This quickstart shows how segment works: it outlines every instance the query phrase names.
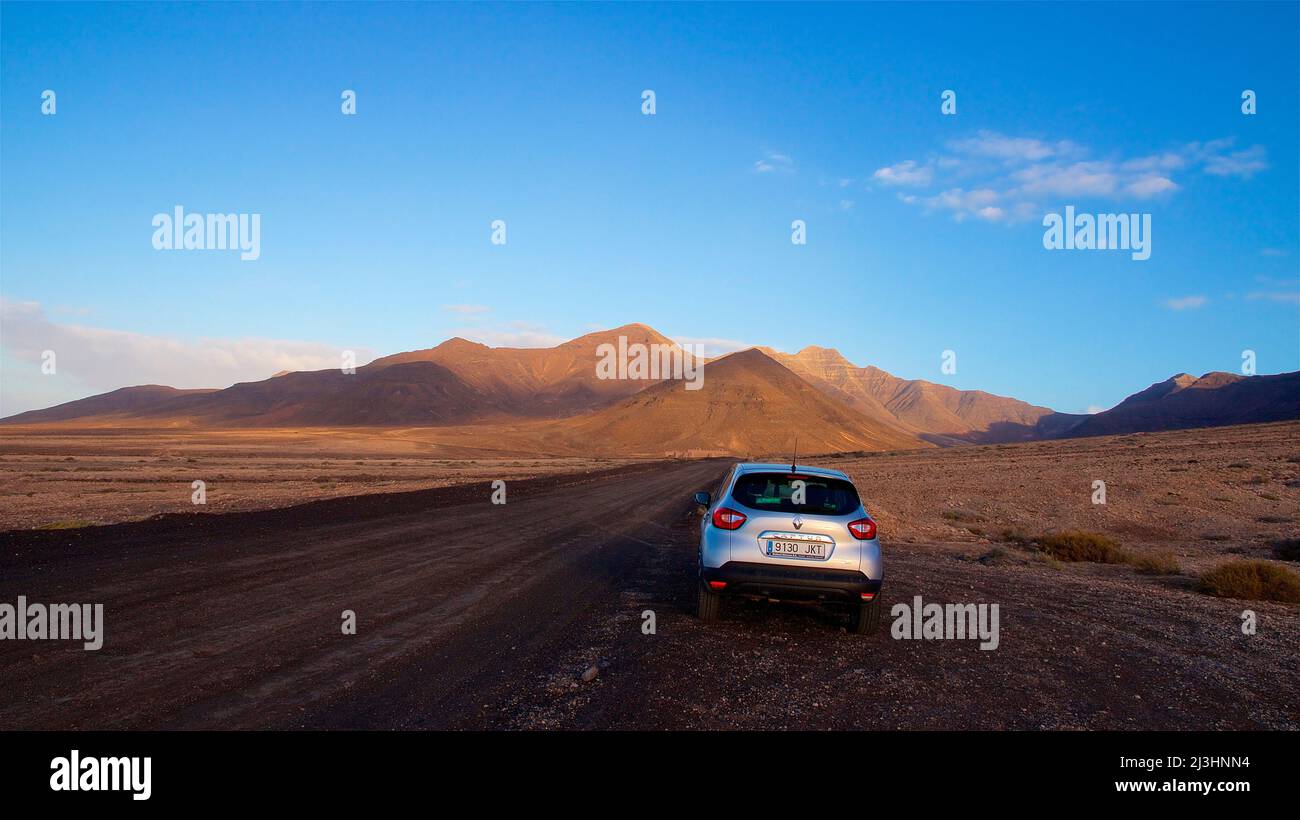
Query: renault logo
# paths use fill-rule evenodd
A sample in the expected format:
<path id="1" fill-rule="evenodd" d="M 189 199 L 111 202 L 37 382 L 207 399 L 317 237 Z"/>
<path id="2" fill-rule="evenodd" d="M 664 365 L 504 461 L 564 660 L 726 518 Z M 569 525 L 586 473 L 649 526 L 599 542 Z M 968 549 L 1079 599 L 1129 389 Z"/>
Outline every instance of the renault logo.
<path id="1" fill-rule="evenodd" d="M 800 515 L 796 515 L 793 519 L 793 525 L 796 529 L 800 529 L 804 522 Z"/>

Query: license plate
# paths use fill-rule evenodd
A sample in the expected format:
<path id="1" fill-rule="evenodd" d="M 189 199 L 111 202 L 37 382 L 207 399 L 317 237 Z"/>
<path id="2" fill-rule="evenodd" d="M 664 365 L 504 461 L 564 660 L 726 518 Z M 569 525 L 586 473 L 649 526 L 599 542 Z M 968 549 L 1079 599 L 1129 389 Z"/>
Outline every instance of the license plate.
<path id="1" fill-rule="evenodd" d="M 791 541 L 775 539 L 765 539 L 766 555 L 777 557 L 812 558 L 826 558 L 826 547 L 825 543 L 806 541 Z"/>

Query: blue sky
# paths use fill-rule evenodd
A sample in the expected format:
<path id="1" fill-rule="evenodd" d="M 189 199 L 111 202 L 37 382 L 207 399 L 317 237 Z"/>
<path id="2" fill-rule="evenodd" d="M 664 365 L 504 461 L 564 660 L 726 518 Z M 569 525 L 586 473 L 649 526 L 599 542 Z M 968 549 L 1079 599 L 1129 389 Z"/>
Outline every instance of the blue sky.
<path id="1" fill-rule="evenodd" d="M 366 357 L 431 346 L 455 334 L 495 344 L 544 345 L 600 328 L 641 321 L 677 338 L 794 349 L 817 343 L 898 375 L 1005 394 L 1073 413 L 1105 406 L 1176 372 L 1239 371 L 1243 349 L 1255 350 L 1260 373 L 1300 370 L 1299 7 L 1295 4 L 527 5 L 327 4 L 4 4 L 0 13 L 0 299 L 0 415 L 139 382 L 216 387 L 294 367 L 336 367 L 340 348 Z M 227 251 L 155 251 L 151 218 L 179 204 L 194 212 L 261 213 L 261 258 L 250 263 Z M 1134 262 L 1125 251 L 1045 251 L 1041 218 L 1068 205 L 1082 211 L 1151 213 L 1152 258 Z M 57 352 L 58 374 L 40 375 L 40 352 Z M 492 219 L 507 221 L 507 245 L 489 242 Z M 357 115 L 340 113 L 342 90 L 357 91 Z M 807 222 L 807 245 L 790 243 L 793 219 Z M 1256 91 L 1258 114 L 1241 113 L 1242 89 Z M 956 116 L 940 113 L 943 90 L 957 92 Z M 57 92 L 57 114 L 41 114 L 42 90 Z M 641 114 L 643 89 L 656 91 L 656 114 Z M 942 351 L 957 352 L 957 373 L 940 372 Z"/>

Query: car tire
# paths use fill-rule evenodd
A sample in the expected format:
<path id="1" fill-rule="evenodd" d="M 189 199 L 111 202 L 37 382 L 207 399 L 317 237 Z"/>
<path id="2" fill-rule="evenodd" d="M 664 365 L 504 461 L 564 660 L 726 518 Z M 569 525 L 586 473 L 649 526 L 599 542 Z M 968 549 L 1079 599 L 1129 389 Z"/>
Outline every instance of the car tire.
<path id="1" fill-rule="evenodd" d="M 860 605 L 854 608 L 851 613 L 851 631 L 856 634 L 872 634 L 876 632 L 879 624 L 881 611 L 880 600 L 878 598 L 869 603 Z"/>
<path id="2" fill-rule="evenodd" d="M 721 596 L 713 592 L 701 581 L 698 585 L 698 616 L 701 621 L 709 622 L 717 620 L 720 610 Z"/>

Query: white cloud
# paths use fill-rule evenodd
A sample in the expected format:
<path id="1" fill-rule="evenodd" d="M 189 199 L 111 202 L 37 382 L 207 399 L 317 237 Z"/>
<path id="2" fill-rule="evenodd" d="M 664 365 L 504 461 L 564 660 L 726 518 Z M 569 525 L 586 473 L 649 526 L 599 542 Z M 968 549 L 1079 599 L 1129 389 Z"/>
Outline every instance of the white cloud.
<path id="1" fill-rule="evenodd" d="M 1245 299 L 1253 301 L 1268 301 L 1286 304 L 1300 304 L 1300 287 L 1295 288 L 1257 291 L 1253 291 L 1246 294 Z"/>
<path id="2" fill-rule="evenodd" d="M 1121 168 L 1126 171 L 1150 173 L 1159 172 L 1166 172 L 1181 169 L 1187 164 L 1187 159 L 1184 155 L 1174 152 L 1166 152 L 1164 153 L 1131 159 L 1122 163 Z"/>
<path id="3" fill-rule="evenodd" d="M 769 150 L 764 152 L 764 157 L 754 162 L 753 169 L 754 173 L 771 173 L 775 172 L 794 173 L 794 161 L 787 155 L 774 151 Z"/>
<path id="4" fill-rule="evenodd" d="M 451 334 L 494 347 L 514 347 L 527 348 L 552 347 L 562 343 L 568 339 L 547 331 L 544 327 L 521 321 L 512 321 L 488 327 L 460 328 L 452 330 Z"/>
<path id="5" fill-rule="evenodd" d="M 925 188 L 933 184 L 944 187 L 943 193 L 929 196 L 900 196 L 901 201 L 927 209 L 948 209 L 958 221 L 972 215 L 990 221 L 1018 222 L 1040 218 L 1042 200 L 1099 199 L 1122 203 L 1174 194 L 1182 188 L 1173 175 L 1199 169 L 1206 174 L 1246 179 L 1268 167 L 1263 145 L 1233 152 L 1233 138 L 1186 144 L 1180 148 L 1130 157 L 1090 158 L 1088 148 L 1068 140 L 1050 141 L 1032 137 L 1013 137 L 985 130 L 970 138 L 949 141 L 945 146 L 950 153 L 925 159 L 906 159 L 878 169 L 872 178 L 886 185 Z M 969 191 L 992 191 L 998 203 L 970 203 L 959 199 Z"/>
<path id="6" fill-rule="evenodd" d="M 1193 143 L 1186 149 L 1195 159 L 1204 164 L 1204 173 L 1216 176 L 1230 176 L 1247 179 L 1269 167 L 1266 158 L 1266 151 L 1263 145 L 1255 145 L 1243 150 L 1235 151 L 1227 151 L 1236 141 L 1232 138 L 1224 138 L 1203 144 Z"/>
<path id="7" fill-rule="evenodd" d="M 263 380 L 280 371 L 313 370 L 341 367 L 343 348 L 325 343 L 259 338 L 210 338 L 188 339 L 53 322 L 49 320 L 38 302 L 16 302 L 0 298 L 0 322 L 4 330 L 4 354 L 8 359 L 39 373 L 43 350 L 55 351 L 57 374 L 44 379 L 59 380 L 62 401 L 124 387 L 145 384 L 162 384 L 180 388 L 225 387 L 238 382 Z M 47 404 L 40 397 L 26 386 L 31 383 L 13 379 L 6 368 L 4 389 L 5 415 Z M 375 354 L 367 348 L 354 348 L 358 366 L 370 360 Z"/>
<path id="8" fill-rule="evenodd" d="M 959 222 L 969 216 L 973 216 L 990 221 L 998 221 L 1004 218 L 1005 212 L 997 205 L 998 193 L 991 189 L 966 190 L 959 188 L 952 188 L 930 197 L 920 199 L 927 210 L 945 210 L 951 212 Z"/>
<path id="9" fill-rule="evenodd" d="M 709 337 L 674 336 L 673 341 L 679 345 L 703 345 L 704 358 L 711 359 L 726 354 L 755 347 L 752 343 L 723 338 Z"/>
<path id="10" fill-rule="evenodd" d="M 1109 163 L 1099 162 L 1077 162 L 1065 166 L 1055 165 L 1033 165 L 1016 172 L 1011 176 L 1020 183 L 1020 190 L 1029 194 L 1075 197 L 1090 196 L 1107 196 L 1114 192 L 1118 185 L 1118 178 Z"/>
<path id="11" fill-rule="evenodd" d="M 922 166 L 911 160 L 907 160 L 894 165 L 880 168 L 873 173 L 873 179 L 887 185 L 926 186 L 931 183 L 933 171 L 929 165 Z"/>
<path id="12" fill-rule="evenodd" d="M 1203 295 L 1190 295 L 1188 296 L 1171 298 L 1164 301 L 1163 305 L 1170 310 L 1179 311 L 1191 309 L 1199 309 L 1208 303 L 1208 299 Z"/>
<path id="13" fill-rule="evenodd" d="M 993 158 L 1011 162 L 1022 161 L 1039 161 L 1055 156 L 1067 156 L 1078 151 L 1077 146 L 1066 140 L 1050 143 L 1032 138 L 1019 138 L 1009 137 L 989 130 L 981 130 L 976 137 L 953 141 L 949 143 L 951 149 L 960 153 Z"/>
<path id="14" fill-rule="evenodd" d="M 1151 173 L 1142 176 L 1126 185 L 1124 190 L 1135 197 L 1143 199 L 1178 190 L 1179 186 L 1168 178 L 1155 173 Z"/>

